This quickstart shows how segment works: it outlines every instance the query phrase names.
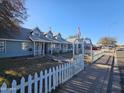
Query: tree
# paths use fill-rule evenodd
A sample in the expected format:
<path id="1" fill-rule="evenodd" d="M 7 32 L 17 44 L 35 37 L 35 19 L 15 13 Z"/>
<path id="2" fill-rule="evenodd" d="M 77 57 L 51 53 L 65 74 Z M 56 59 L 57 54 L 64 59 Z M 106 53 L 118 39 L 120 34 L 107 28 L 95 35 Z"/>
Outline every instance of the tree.
<path id="1" fill-rule="evenodd" d="M 113 37 L 102 37 L 99 41 L 98 43 L 103 45 L 104 46 L 112 45 L 116 45 L 117 42 L 115 38 Z"/>
<path id="2" fill-rule="evenodd" d="M 19 27 L 21 22 L 22 24 L 23 22 L 27 17 L 27 15 L 26 8 L 24 7 L 25 1 L 25 0 L 0 0 L 0 27 L 1 31 L 4 29 L 11 29 L 15 30 L 13 31 L 18 30 Z"/>

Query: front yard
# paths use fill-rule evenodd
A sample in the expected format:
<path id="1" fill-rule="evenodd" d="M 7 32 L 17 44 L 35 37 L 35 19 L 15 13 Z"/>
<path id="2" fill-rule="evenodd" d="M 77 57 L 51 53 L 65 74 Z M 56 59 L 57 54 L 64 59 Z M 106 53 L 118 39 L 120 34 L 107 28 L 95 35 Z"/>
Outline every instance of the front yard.
<path id="1" fill-rule="evenodd" d="M 4 82 L 6 82 L 9 86 L 10 84 L 11 83 L 13 79 L 17 80 L 17 81 L 19 84 L 18 80 L 19 82 L 22 76 L 24 76 L 27 80 L 27 76 L 30 74 L 34 75 L 35 72 L 39 72 L 38 73 L 42 70 L 47 69 L 51 67 L 55 66 L 59 64 L 63 64 L 56 61 L 49 57 L 21 57 L 19 58 L 14 58 L 0 59 L 0 85 Z"/>
<path id="2" fill-rule="evenodd" d="M 33 77 L 34 75 L 34 73 L 37 72 L 39 74 L 41 70 L 42 70 L 42 71 L 46 69 L 51 68 L 54 66 L 56 66 L 60 64 L 62 64 L 66 62 L 72 58 L 73 57 L 72 53 L 62 53 L 60 54 L 48 55 L 44 57 L 26 57 L 12 58 L 0 59 L 0 87 L 4 81 L 5 83 L 6 81 L 7 85 L 10 85 L 13 79 L 15 79 L 19 85 L 21 77 L 25 77 L 26 81 L 27 81 L 28 76 L 30 73 Z"/>

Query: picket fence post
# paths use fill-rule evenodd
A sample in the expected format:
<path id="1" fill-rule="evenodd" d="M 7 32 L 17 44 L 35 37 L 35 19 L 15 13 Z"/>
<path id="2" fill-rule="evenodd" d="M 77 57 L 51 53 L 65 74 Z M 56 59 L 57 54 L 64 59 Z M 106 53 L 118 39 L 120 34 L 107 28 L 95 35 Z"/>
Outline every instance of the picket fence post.
<path id="1" fill-rule="evenodd" d="M 60 85 L 62 81 L 62 77 L 61 73 L 62 69 L 61 71 L 61 65 L 59 65 L 59 83 Z"/>
<path id="2" fill-rule="evenodd" d="M 25 78 L 23 77 L 22 76 L 21 81 L 20 88 L 21 86 L 20 91 L 21 93 L 25 93 Z"/>
<path id="3" fill-rule="evenodd" d="M 51 78 L 52 74 L 51 71 L 51 67 L 49 70 L 49 91 L 50 93 L 52 89 L 51 88 Z"/>
<path id="4" fill-rule="evenodd" d="M 62 63 L 62 84 L 64 81 L 64 65 Z"/>
<path id="5" fill-rule="evenodd" d="M 67 81 L 67 62 L 65 65 L 65 81 Z"/>
<path id="6" fill-rule="evenodd" d="M 32 93 L 32 76 L 30 74 L 28 77 L 28 93 Z"/>
<path id="7" fill-rule="evenodd" d="M 2 84 L 1 91 L 1 93 L 7 93 L 7 86 L 5 82 Z"/>
<path id="8" fill-rule="evenodd" d="M 35 73 L 34 78 L 34 93 L 38 93 L 38 75 L 39 74 Z"/>
<path id="9" fill-rule="evenodd" d="M 58 66 L 56 66 L 56 72 L 55 70 L 56 74 L 56 88 L 58 85 Z"/>
<path id="10" fill-rule="evenodd" d="M 64 83 L 66 79 L 66 64 L 64 64 L 64 74 L 63 79 L 64 77 Z"/>
<path id="11" fill-rule="evenodd" d="M 55 68 L 53 66 L 53 81 L 52 79 L 53 83 L 53 88 L 55 91 L 55 79 L 56 81 L 55 72 Z"/>
<path id="12" fill-rule="evenodd" d="M 17 90 L 16 89 L 17 84 L 16 80 L 13 80 L 12 83 L 11 93 L 16 93 Z"/>
<path id="13" fill-rule="evenodd" d="M 39 86 L 40 90 L 40 93 L 42 93 L 43 85 L 43 72 L 41 70 L 40 75 L 40 86 L 39 84 L 40 88 Z"/>
<path id="14" fill-rule="evenodd" d="M 45 93 L 48 93 L 48 87 L 47 76 L 47 70 L 45 70 Z"/>
<path id="15" fill-rule="evenodd" d="M 70 70 L 69 64 L 71 63 L 68 63 L 68 80 L 70 77 L 70 71 L 69 68 Z"/>
<path id="16" fill-rule="evenodd" d="M 71 78 L 71 67 L 69 62 L 69 78 Z"/>

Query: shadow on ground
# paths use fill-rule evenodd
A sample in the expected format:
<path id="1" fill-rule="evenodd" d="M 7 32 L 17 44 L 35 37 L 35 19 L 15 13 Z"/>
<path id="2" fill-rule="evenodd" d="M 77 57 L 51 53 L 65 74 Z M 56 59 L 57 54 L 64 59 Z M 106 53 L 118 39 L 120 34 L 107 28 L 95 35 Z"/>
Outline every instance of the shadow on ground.
<path id="1" fill-rule="evenodd" d="M 113 57 L 107 56 L 103 56 L 101 59 L 97 60 L 97 62 L 93 64 L 88 66 L 85 71 L 82 71 L 78 74 L 68 81 L 61 85 L 54 91 L 51 93 L 107 93 L 108 83 L 109 83 L 108 81 L 110 77 L 109 75 L 111 70 L 112 60 L 113 62 Z"/>

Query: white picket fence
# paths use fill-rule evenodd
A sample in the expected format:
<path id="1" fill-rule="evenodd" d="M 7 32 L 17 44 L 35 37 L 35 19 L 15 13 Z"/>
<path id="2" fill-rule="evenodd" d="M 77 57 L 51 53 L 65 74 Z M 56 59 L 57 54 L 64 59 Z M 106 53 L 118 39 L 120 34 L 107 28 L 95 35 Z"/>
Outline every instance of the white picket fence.
<path id="1" fill-rule="evenodd" d="M 3 84 L 0 89 L 0 93 L 47 93 L 53 91 L 51 90 L 55 90 L 55 88 L 59 85 L 63 83 L 79 72 L 84 69 L 84 63 L 82 59 L 82 55 L 79 55 L 76 59 L 71 61 L 71 62 L 63 64 L 60 65 L 52 68 L 49 68 L 49 70 L 42 71 L 39 73 L 35 73 L 34 76 L 30 75 L 28 76 L 28 80 L 26 81 L 24 77 L 22 77 L 19 85 L 18 86 L 16 80 L 13 80 L 12 85 L 11 83 L 11 87 L 8 88 L 6 83 L 3 83 Z"/>
<path id="2" fill-rule="evenodd" d="M 75 58 L 71 61 L 67 63 L 62 64 L 52 68 L 49 68 L 49 70 L 42 71 L 39 73 L 35 73 L 34 76 L 30 75 L 28 76 L 28 80 L 26 81 L 24 77 L 21 78 L 20 83 L 21 84 L 17 84 L 16 80 L 13 80 L 11 86 L 12 87 L 7 87 L 7 85 L 8 84 L 4 83 L 3 84 L 0 88 L 0 93 L 47 93 L 53 91 L 51 90 L 55 90 L 55 88 L 69 79 L 73 76 L 80 72 L 80 71 L 84 69 L 83 55 L 78 55 L 80 56 L 75 56 Z M 104 55 L 104 51 L 98 51 L 93 54 L 93 61 L 97 60 L 99 58 Z"/>
<path id="3" fill-rule="evenodd" d="M 93 54 L 93 58 L 92 62 L 96 61 L 98 59 L 104 55 L 104 51 L 102 50 L 98 50 L 100 51 L 94 51 Z"/>

